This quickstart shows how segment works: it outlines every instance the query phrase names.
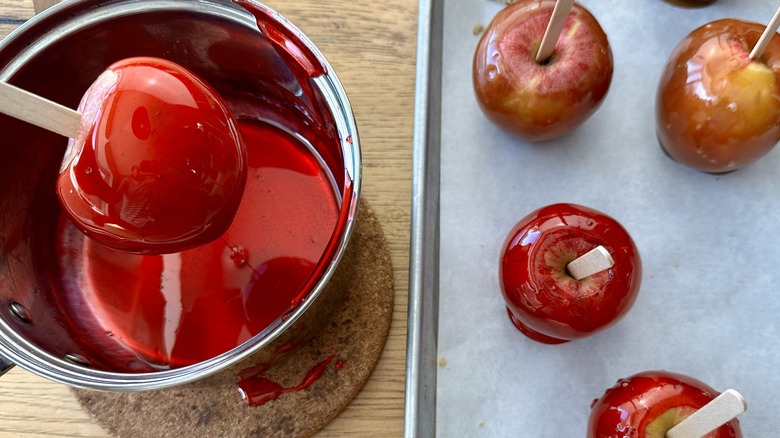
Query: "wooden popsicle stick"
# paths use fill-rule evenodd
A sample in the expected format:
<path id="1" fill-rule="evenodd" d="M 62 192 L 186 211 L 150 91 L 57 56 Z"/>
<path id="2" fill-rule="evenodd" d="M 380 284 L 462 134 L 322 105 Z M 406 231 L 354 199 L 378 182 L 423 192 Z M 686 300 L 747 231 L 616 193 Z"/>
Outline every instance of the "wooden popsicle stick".
<path id="1" fill-rule="evenodd" d="M 747 403 L 740 393 L 732 389 L 728 389 L 722 393 L 717 397 L 682 421 L 671 429 L 667 431 L 666 438 L 699 438 L 723 425 L 735 418 L 747 409 Z"/>
<path id="2" fill-rule="evenodd" d="M 754 47 L 751 51 L 749 57 L 752 61 L 758 58 L 763 54 L 780 25 L 780 8 L 779 6 L 773 17 Z"/>
<path id="3" fill-rule="evenodd" d="M 82 117 L 80 113 L 71 109 L 4 82 L 0 81 L 0 113 L 19 119 L 70 138 L 76 138 Z"/>
<path id="4" fill-rule="evenodd" d="M 34 10 L 36 14 L 41 12 L 46 9 L 60 2 L 62 0 L 33 0 L 33 2 Z"/>
<path id="5" fill-rule="evenodd" d="M 579 257 L 568 264 L 566 268 L 570 275 L 578 281 L 602 271 L 608 269 L 614 265 L 614 261 L 609 253 L 603 246 L 599 245 L 587 253 Z"/>
<path id="6" fill-rule="evenodd" d="M 544 34 L 535 58 L 536 62 L 541 63 L 549 59 L 553 52 L 558 39 L 573 5 L 576 0 L 557 0 L 550 20 Z"/>

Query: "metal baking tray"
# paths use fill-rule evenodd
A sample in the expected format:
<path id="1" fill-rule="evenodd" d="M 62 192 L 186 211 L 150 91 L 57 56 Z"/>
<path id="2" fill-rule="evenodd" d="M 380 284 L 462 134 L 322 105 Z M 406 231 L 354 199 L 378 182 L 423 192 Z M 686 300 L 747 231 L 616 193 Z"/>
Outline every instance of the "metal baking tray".
<path id="1" fill-rule="evenodd" d="M 471 32 L 476 24 L 486 25 L 503 4 L 492 0 L 420 0 L 414 148 L 405 437 L 488 436 L 583 437 L 591 402 L 619 378 L 648 369 L 666 369 L 695 377 L 722 391 L 731 386 L 744 394 L 750 407 L 740 418 L 745 436 L 775 436 L 780 424 L 774 402 L 780 384 L 780 303 L 773 297 L 778 293 L 780 253 L 776 248 L 780 233 L 780 153 L 777 149 L 755 164 L 731 174 L 714 176 L 687 169 L 664 156 L 655 139 L 653 110 L 657 79 L 673 47 L 694 28 L 716 19 L 730 17 L 767 23 L 778 5 L 760 0 L 720 0 L 711 6 L 694 9 L 679 8 L 661 0 L 581 0 L 600 21 L 610 40 L 616 68 L 609 94 L 596 114 L 569 137 L 542 144 L 527 144 L 499 131 L 482 116 L 470 91 L 471 58 L 479 37 Z M 626 318 L 610 329 L 589 338 L 558 346 L 537 345 L 517 332 L 506 317 L 498 285 L 498 260 L 503 239 L 516 221 L 534 209 L 555 202 L 572 202 L 596 208 L 618 219 L 634 237 L 643 260 L 644 273 L 640 297 Z M 450 337 L 454 318 L 466 329 L 455 342 Z M 460 215 L 461 227 L 452 226 L 452 215 Z M 461 300 L 468 294 L 478 295 L 478 301 Z"/>

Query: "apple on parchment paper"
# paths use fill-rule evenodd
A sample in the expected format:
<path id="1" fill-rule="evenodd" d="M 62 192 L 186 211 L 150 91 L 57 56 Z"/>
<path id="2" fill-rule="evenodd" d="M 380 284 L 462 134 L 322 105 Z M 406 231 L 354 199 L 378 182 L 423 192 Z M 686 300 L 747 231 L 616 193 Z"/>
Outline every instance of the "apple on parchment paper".
<path id="1" fill-rule="evenodd" d="M 541 62 L 536 62 L 535 57 L 555 6 L 556 0 L 521 0 L 502 9 L 487 27 L 477 46 L 473 62 L 473 84 L 477 100 L 484 114 L 497 126 L 526 140 L 533 141 L 551 140 L 568 134 L 587 120 L 601 104 L 610 86 L 613 70 L 612 53 L 605 33 L 593 15 L 578 3 L 574 4 L 550 58 Z"/>
<path id="2" fill-rule="evenodd" d="M 663 149 L 673 160 L 695 169 L 709 173 L 724 173 L 733 171 L 754 162 L 768 153 L 780 139 L 780 36 L 774 34 L 763 54 L 753 61 L 748 56 L 764 31 L 765 25 L 732 19 L 723 19 L 705 25 L 693 31 L 679 43 L 670 56 L 659 82 L 656 105 L 656 122 L 658 139 Z"/>
<path id="3" fill-rule="evenodd" d="M 606 390 L 602 397 L 593 401 L 587 431 L 587 438 L 635 437 L 640 438 L 664 438 L 669 430 L 719 395 L 717 391 L 699 380 L 681 374 L 664 371 L 646 371 L 618 381 L 612 388 Z M 705 435 L 704 438 L 742 438 L 738 419 L 734 419 Z"/>
<path id="4" fill-rule="evenodd" d="M 589 336 L 613 325 L 627 313 L 636 300 L 640 286 L 642 269 L 639 253 L 627 231 L 613 218 L 588 207 L 563 203 L 546 206 L 531 213 L 519 221 L 507 236 L 500 263 L 499 276 L 501 288 L 509 316 L 516 328 L 531 339 L 548 344 L 557 344 Z M 574 278 L 567 268 L 570 263 L 599 246 L 603 247 L 615 262 L 611 267 L 581 279 Z"/>

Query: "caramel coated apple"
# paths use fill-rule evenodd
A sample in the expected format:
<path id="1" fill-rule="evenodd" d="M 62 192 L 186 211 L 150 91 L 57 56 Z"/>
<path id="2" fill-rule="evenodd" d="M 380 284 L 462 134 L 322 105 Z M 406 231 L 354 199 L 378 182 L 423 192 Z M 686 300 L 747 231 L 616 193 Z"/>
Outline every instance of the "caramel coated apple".
<path id="1" fill-rule="evenodd" d="M 780 139 L 780 36 L 775 35 L 764 53 L 759 59 L 751 60 L 749 54 L 764 30 L 764 25 L 731 19 L 724 19 L 707 24 L 693 31 L 674 50 L 666 66 L 659 83 L 656 106 L 657 135 L 661 146 L 672 159 L 698 170 L 710 173 L 723 173 L 735 170 L 754 162 L 769 152 Z"/>
<path id="2" fill-rule="evenodd" d="M 473 83 L 478 103 L 488 119 L 504 130 L 531 141 L 551 140 L 568 134 L 587 120 L 601 104 L 610 86 L 613 69 L 612 53 L 606 35 L 597 21 L 584 7 L 575 3 L 568 17 L 551 57 L 543 62 L 536 62 L 535 57 L 555 5 L 556 0 L 520 0 L 499 12 L 486 29 L 476 49 L 473 64 Z"/>

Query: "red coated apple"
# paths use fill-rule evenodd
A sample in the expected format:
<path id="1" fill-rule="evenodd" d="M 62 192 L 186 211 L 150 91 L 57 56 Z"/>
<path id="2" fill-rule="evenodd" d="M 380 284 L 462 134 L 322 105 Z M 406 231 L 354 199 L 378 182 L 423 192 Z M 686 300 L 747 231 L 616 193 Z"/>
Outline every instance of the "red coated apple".
<path id="1" fill-rule="evenodd" d="M 766 27 L 762 25 L 731 19 L 724 19 L 707 24 L 693 31 L 673 51 L 662 75 L 658 88 L 656 108 L 657 137 L 665 152 L 673 159 L 692 168 L 709 173 L 723 173 L 732 171 L 756 161 L 770 151 L 780 139 L 780 36 L 774 35 L 767 49 L 759 59 L 751 60 L 748 55 Z"/>
<path id="2" fill-rule="evenodd" d="M 587 438 L 608 438 L 621 437 L 644 438 L 664 438 L 667 431 L 718 396 L 718 392 L 699 380 L 680 374 L 663 371 L 646 371 L 618 381 L 615 386 L 607 390 L 602 397 L 593 401 L 588 427 Z M 702 438 L 742 438 L 738 420 L 734 419 L 717 429 L 707 434 Z"/>
<path id="3" fill-rule="evenodd" d="M 246 149 L 235 118 L 222 100 L 210 86 L 181 66 L 157 58 L 130 58 L 111 65 L 88 90 L 79 106 L 83 122 L 76 139 L 70 142 L 57 182 L 57 191 L 65 212 L 87 236 L 107 246 L 128 252 L 145 253 L 171 253 L 210 242 L 221 236 L 231 223 L 240 203 L 246 179 Z"/>
<path id="4" fill-rule="evenodd" d="M 701 7 L 709 5 L 715 3 L 716 0 L 664 0 L 670 3 L 678 6 L 687 7 Z"/>
<path id="5" fill-rule="evenodd" d="M 527 336 L 539 342 L 554 344 L 585 337 L 610 327 L 626 314 L 635 301 L 640 287 L 642 269 L 640 257 L 633 241 L 625 229 L 613 218 L 590 208 L 572 204 L 554 204 L 534 211 L 517 223 L 506 239 L 500 265 L 500 284 L 510 318 L 516 327 Z M 607 249 L 615 264 L 610 268 L 579 280 L 571 276 L 567 270 L 567 264 L 600 245 Z"/>
<path id="6" fill-rule="evenodd" d="M 476 49 L 473 64 L 473 83 L 477 99 L 484 114 L 496 125 L 527 140 L 542 141 L 564 136 L 586 121 L 601 104 L 610 86 L 613 69 L 612 54 L 606 35 L 595 18 L 582 6 L 575 3 L 568 17 L 551 57 L 539 64 L 535 57 L 555 5 L 556 0 L 520 0 L 499 12 L 486 29 Z"/>

